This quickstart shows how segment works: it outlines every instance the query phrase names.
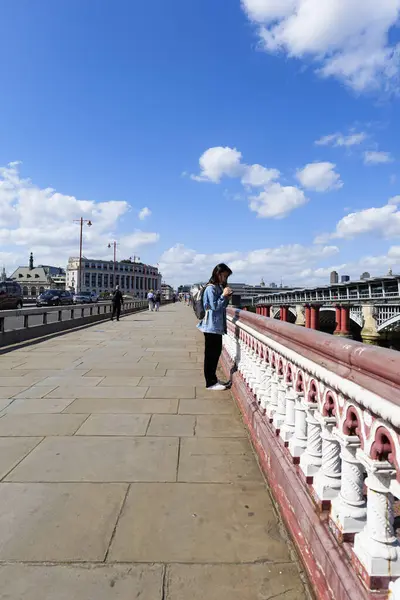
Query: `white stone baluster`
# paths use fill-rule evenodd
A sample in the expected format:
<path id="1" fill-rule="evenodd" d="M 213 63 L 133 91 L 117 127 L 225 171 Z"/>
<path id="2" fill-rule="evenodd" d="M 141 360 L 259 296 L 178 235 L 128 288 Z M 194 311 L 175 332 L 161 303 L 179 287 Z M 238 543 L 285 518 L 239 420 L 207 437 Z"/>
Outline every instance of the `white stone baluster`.
<path id="1" fill-rule="evenodd" d="M 294 391 L 293 386 L 291 383 L 287 385 L 286 400 L 286 411 L 285 420 L 280 432 L 280 435 L 283 441 L 287 444 L 293 436 L 295 432 L 295 409 L 296 397 L 297 395 Z"/>
<path id="2" fill-rule="evenodd" d="M 295 463 L 298 463 L 301 456 L 304 452 L 307 446 L 307 433 L 308 429 L 306 408 L 305 407 L 304 394 L 301 392 L 295 392 L 295 431 L 289 442 L 289 451 L 294 460 Z"/>
<path id="3" fill-rule="evenodd" d="M 276 411 L 273 416 L 273 426 L 278 432 L 285 420 L 286 412 L 286 397 L 287 389 L 285 381 L 283 376 L 278 377 L 277 400 L 277 404 Z"/>
<path id="4" fill-rule="evenodd" d="M 270 400 L 266 408 L 266 414 L 268 418 L 272 420 L 274 414 L 275 414 L 278 402 L 278 377 L 275 370 L 273 372 L 270 381 Z"/>
<path id="5" fill-rule="evenodd" d="M 264 415 L 266 412 L 267 406 L 269 405 L 271 396 L 271 387 L 272 369 L 270 363 L 265 363 L 265 369 L 262 376 L 262 389 L 260 393 L 260 407 Z"/>
<path id="6" fill-rule="evenodd" d="M 396 476 L 396 469 L 387 461 L 379 461 L 371 459 L 363 450 L 359 449 L 356 455 L 367 471 L 367 478 L 365 482 L 367 489 L 367 521 L 363 530 L 355 535 L 354 546 L 354 552 L 369 577 L 395 577 L 400 576 L 400 546 L 393 529 L 393 496 L 390 491 L 391 480 Z"/>
<path id="7" fill-rule="evenodd" d="M 330 517 L 335 526 L 335 528 L 340 534 L 339 539 L 344 540 L 352 538 L 354 534 L 359 532 L 363 529 L 366 522 L 366 503 L 363 493 L 364 477 L 363 479 L 364 467 L 356 456 L 357 449 L 360 447 L 360 439 L 356 436 L 348 436 L 334 427 L 333 434 L 341 445 L 342 473 L 340 494 L 332 501 Z"/>
<path id="8" fill-rule="evenodd" d="M 311 478 L 316 475 L 320 468 L 322 463 L 322 449 L 321 426 L 320 422 L 316 419 L 315 414 L 318 410 L 318 406 L 317 402 L 309 402 L 305 400 L 304 405 L 307 416 L 307 445 L 305 450 L 300 459 L 300 467 L 306 478 Z"/>
<path id="9" fill-rule="evenodd" d="M 336 418 L 322 415 L 316 412 L 316 418 L 321 425 L 322 431 L 321 435 L 322 439 L 322 462 L 321 467 L 314 479 L 313 486 L 318 498 L 322 501 L 329 501 L 336 497 L 339 493 L 341 485 L 341 469 L 340 446 L 340 442 L 333 434 L 333 429 L 336 424 Z"/>

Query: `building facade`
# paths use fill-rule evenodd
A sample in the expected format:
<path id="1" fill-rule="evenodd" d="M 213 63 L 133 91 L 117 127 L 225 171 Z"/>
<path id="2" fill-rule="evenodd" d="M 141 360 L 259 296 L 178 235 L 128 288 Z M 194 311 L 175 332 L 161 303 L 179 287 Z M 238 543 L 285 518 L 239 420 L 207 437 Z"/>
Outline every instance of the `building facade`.
<path id="1" fill-rule="evenodd" d="M 172 300 L 175 292 L 174 293 L 174 289 L 171 285 L 163 283 L 161 286 L 161 290 L 163 298 L 164 298 L 167 300 Z"/>
<path id="2" fill-rule="evenodd" d="M 112 262 L 108 260 L 90 259 L 82 257 L 81 287 L 79 284 L 79 257 L 70 257 L 68 261 L 66 281 L 67 289 L 73 291 L 78 291 L 80 286 L 80 291 L 93 291 L 99 294 L 112 292 L 118 284 L 123 294 L 128 294 L 136 298 L 145 298 L 149 290 L 161 290 L 161 275 L 156 267 L 137 262 L 123 261 Z"/>
<path id="3" fill-rule="evenodd" d="M 31 253 L 29 262 L 29 266 L 21 266 L 17 268 L 11 276 L 10 279 L 14 280 L 20 284 L 24 298 L 35 298 L 48 289 L 65 289 L 66 283 L 66 274 L 63 268 L 46 265 L 39 265 L 34 268 L 33 257 Z"/>

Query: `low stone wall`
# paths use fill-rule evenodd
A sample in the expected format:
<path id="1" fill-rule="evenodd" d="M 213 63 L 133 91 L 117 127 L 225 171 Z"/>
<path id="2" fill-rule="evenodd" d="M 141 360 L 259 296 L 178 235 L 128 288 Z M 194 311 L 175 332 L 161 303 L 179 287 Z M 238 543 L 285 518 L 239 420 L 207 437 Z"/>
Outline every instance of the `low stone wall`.
<path id="1" fill-rule="evenodd" d="M 104 321 L 109 320 L 111 315 L 112 307 L 111 303 L 102 303 L 100 304 L 58 308 L 48 307 L 38 309 L 15 311 L 3 311 L 0 315 L 0 348 L 28 341 L 33 339 L 63 332 L 72 329 Z M 126 302 L 120 316 L 128 315 L 136 312 L 145 310 L 147 307 L 147 301 L 136 301 L 132 302 Z M 25 326 L 21 328 L 6 331 L 6 318 L 23 317 Z M 43 324 L 29 326 L 29 316 L 42 316 L 43 320 Z M 47 323 L 47 315 L 51 313 L 58 313 L 58 321 Z M 70 310 L 73 316 L 67 319 L 63 320 L 61 314 L 67 310 Z M 87 310 L 93 314 L 84 315 Z"/>

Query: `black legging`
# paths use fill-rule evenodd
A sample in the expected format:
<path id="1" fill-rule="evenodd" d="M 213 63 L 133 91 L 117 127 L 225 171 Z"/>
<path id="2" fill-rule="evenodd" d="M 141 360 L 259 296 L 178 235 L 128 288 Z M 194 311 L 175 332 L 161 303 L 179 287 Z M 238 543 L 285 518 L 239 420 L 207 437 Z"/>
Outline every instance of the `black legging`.
<path id="1" fill-rule="evenodd" d="M 204 375 L 206 382 L 206 387 L 210 387 L 219 382 L 216 374 L 218 363 L 222 350 L 222 335 L 209 333 L 204 333 L 205 339 Z"/>

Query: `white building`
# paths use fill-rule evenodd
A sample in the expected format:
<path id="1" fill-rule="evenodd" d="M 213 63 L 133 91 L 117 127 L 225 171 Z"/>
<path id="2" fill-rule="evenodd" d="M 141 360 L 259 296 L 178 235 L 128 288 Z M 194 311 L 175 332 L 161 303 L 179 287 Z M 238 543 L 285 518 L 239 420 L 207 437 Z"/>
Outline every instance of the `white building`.
<path id="1" fill-rule="evenodd" d="M 162 296 L 167 300 L 172 300 L 172 299 L 174 295 L 174 289 L 171 285 L 163 283 L 161 286 L 161 288 Z"/>
<path id="2" fill-rule="evenodd" d="M 65 289 L 66 281 L 66 277 L 65 270 L 61 268 L 47 265 L 39 265 L 34 268 L 32 252 L 29 261 L 29 266 L 19 266 L 10 277 L 21 285 L 23 295 L 26 299 L 30 297 L 34 298 L 48 289 Z"/>
<path id="3" fill-rule="evenodd" d="M 119 261 L 115 262 L 107 260 L 89 259 L 82 256 L 82 270 L 80 291 L 93 291 L 98 294 L 106 292 L 112 292 L 118 284 L 122 293 L 131 295 L 136 298 L 145 298 L 149 290 L 161 290 L 161 275 L 156 267 L 137 262 L 123 261 Z M 66 283 L 67 289 L 73 291 L 79 290 L 79 257 L 70 257 L 68 261 Z"/>

